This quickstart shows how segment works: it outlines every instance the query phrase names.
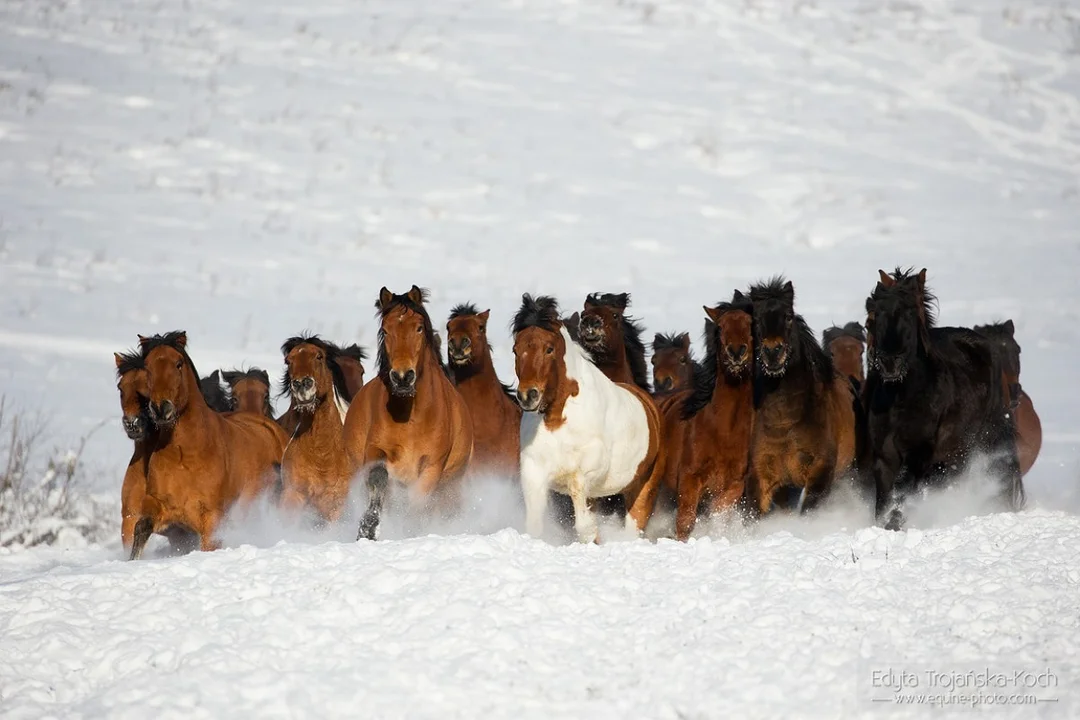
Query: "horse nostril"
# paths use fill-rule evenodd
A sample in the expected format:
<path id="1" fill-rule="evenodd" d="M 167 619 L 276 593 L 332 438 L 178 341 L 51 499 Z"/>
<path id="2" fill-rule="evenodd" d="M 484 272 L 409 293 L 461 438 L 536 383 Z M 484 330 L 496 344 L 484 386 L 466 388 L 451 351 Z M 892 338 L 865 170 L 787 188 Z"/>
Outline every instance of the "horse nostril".
<path id="1" fill-rule="evenodd" d="M 311 377 L 305 377 L 302 382 L 304 389 L 310 390 L 314 387 L 315 383 L 314 379 Z"/>
<path id="2" fill-rule="evenodd" d="M 739 359 L 743 358 L 746 354 L 748 350 L 747 344 L 741 344 L 736 350 L 736 358 Z"/>
<path id="3" fill-rule="evenodd" d="M 404 378 L 404 382 L 407 384 L 412 384 L 415 380 L 416 374 L 414 370 L 410 369 L 405 373 Z"/>
<path id="4" fill-rule="evenodd" d="M 458 348 L 463 350 L 470 347 L 471 343 L 470 339 L 466 337 L 461 340 Z"/>

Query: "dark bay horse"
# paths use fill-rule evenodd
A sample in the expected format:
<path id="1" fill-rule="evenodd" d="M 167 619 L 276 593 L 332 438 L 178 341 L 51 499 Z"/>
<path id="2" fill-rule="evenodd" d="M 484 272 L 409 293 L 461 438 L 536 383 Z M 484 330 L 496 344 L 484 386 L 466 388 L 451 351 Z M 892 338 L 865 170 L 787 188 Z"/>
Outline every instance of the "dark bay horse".
<path id="1" fill-rule="evenodd" d="M 630 302 L 630 295 L 626 293 L 594 293 L 587 296 L 580 318 L 578 343 L 591 355 L 596 366 L 612 381 L 633 384 L 651 393 L 645 356 L 645 347 L 641 338 L 642 326 L 636 321 L 625 314 Z"/>
<path id="2" fill-rule="evenodd" d="M 301 335 L 286 340 L 281 349 L 286 367 L 282 384 L 283 393 L 289 393 L 296 423 L 282 457 L 282 506 L 294 510 L 309 507 L 315 510 L 323 521 L 334 522 L 339 519 L 349 492 L 351 474 L 343 437 L 343 424 L 349 405 L 345 397 L 348 392 L 344 373 L 339 364 L 341 349 L 315 335 Z"/>
<path id="3" fill-rule="evenodd" d="M 654 396 L 658 397 L 694 387 L 694 376 L 702 372 L 701 364 L 694 358 L 690 345 L 689 333 L 684 333 L 667 335 L 656 332 L 652 345 L 653 352 L 652 359 Z"/>
<path id="4" fill-rule="evenodd" d="M 1041 449 L 1042 435 L 1041 421 L 1035 410 L 1031 399 L 1020 383 L 1020 360 L 1021 348 L 1015 338 L 1015 326 L 1011 319 L 1004 322 L 977 326 L 972 329 L 989 338 L 997 349 L 1003 368 L 1003 381 L 1006 387 L 1007 411 L 1013 414 L 1018 458 L 1022 477 L 1027 474 L 1033 465 Z"/>
<path id="5" fill-rule="evenodd" d="M 287 439 L 280 427 L 268 418 L 252 413 L 217 413 L 210 409 L 198 387 L 198 375 L 187 351 L 187 336 L 182 330 L 140 339 L 140 354 L 146 368 L 148 384 L 148 414 L 157 431 L 157 440 L 148 459 L 146 492 L 139 519 L 135 524 L 131 559 L 139 558 L 150 535 L 177 526 L 197 533 L 202 550 L 211 550 L 220 546 L 214 534 L 227 511 L 239 501 L 250 500 L 277 481 L 282 453 Z"/>
<path id="6" fill-rule="evenodd" d="M 613 382 L 597 367 L 583 348 L 573 341 L 561 321 L 555 299 L 544 296 L 535 298 L 525 293 L 513 323 L 515 366 L 518 382 L 517 399 L 525 412 L 521 422 L 521 479 L 525 502 L 527 531 L 534 537 L 542 537 L 550 491 L 555 490 L 572 498 L 578 540 L 591 543 L 598 539 L 598 527 L 587 500 L 621 494 L 627 506 L 626 527 L 642 533 L 653 511 L 664 468 L 665 453 L 660 416 L 650 395 L 635 384 Z"/>
<path id="7" fill-rule="evenodd" d="M 472 466 L 478 471 L 494 472 L 516 480 L 519 460 L 519 429 L 522 412 L 512 388 L 501 383 L 496 373 L 486 331 L 491 310 L 479 312 L 475 305 L 468 303 L 455 306 L 451 311 L 447 325 L 447 341 L 448 363 L 455 380 L 456 387 L 469 409 L 474 428 L 474 445 Z"/>
<path id="8" fill-rule="evenodd" d="M 350 402 L 364 385 L 365 369 L 362 362 L 368 358 L 367 350 L 354 342 L 348 346 L 340 348 L 335 362 L 343 374 L 345 386 L 345 401 Z"/>
<path id="9" fill-rule="evenodd" d="M 856 321 L 851 321 L 841 327 L 837 326 L 830 327 L 823 331 L 822 340 L 822 348 L 832 359 L 834 366 L 841 374 L 854 380 L 858 389 L 865 382 L 864 365 L 864 357 L 866 342 L 866 336 L 864 328 Z"/>
<path id="10" fill-rule="evenodd" d="M 375 540 L 390 479 L 409 487 L 422 500 L 434 499 L 437 491 L 452 503 L 456 482 L 465 475 L 473 454 L 473 421 L 463 398 L 457 391 L 440 356 L 439 342 L 425 307 L 428 292 L 414 285 L 407 293 L 398 295 L 382 287 L 376 306 L 380 320 L 376 377 L 366 383 L 351 403 L 345 422 L 344 437 L 353 472 L 370 465 L 366 479 L 370 502 L 359 526 L 358 538 Z"/>
<path id="11" fill-rule="evenodd" d="M 991 473 L 1002 484 L 1001 501 L 1006 508 L 1019 509 L 1025 502 L 1012 419 L 1004 410 L 1008 402 L 1003 389 L 1003 367 L 989 339 L 967 328 L 938 328 L 934 323 L 933 296 L 926 286 L 926 269 L 918 273 L 898 269 L 891 275 L 879 270 L 879 281 L 866 302 L 869 368 L 864 393 L 868 417 L 869 460 L 876 493 L 875 516 L 888 529 L 899 530 L 904 524 L 903 506 L 906 495 L 928 484 L 944 484 L 965 470 L 977 453 L 988 453 Z"/>
<path id="12" fill-rule="evenodd" d="M 676 538 L 685 542 L 692 532 L 703 502 L 709 515 L 736 506 L 744 494 L 750 459 L 751 439 L 754 427 L 753 354 L 752 319 L 749 302 L 740 294 L 736 294 L 737 301 L 703 308 L 711 321 L 706 327 L 713 333 L 707 339 L 707 354 L 693 388 L 685 393 L 681 402 L 668 404 L 664 414 L 665 437 L 668 453 L 665 485 L 677 495 Z"/>
<path id="13" fill-rule="evenodd" d="M 785 486 L 800 490 L 799 511 L 811 509 L 829 492 L 834 481 L 852 468 L 856 451 L 856 418 L 854 408 L 854 390 L 849 380 L 838 373 L 802 317 L 795 313 L 793 284 L 779 276 L 751 287 L 749 296 L 752 306 L 755 356 L 754 377 L 755 417 L 747 495 L 752 513 L 766 513 L 772 505 L 775 494 Z"/>
<path id="14" fill-rule="evenodd" d="M 223 371 L 222 376 L 229 389 L 232 402 L 232 410 L 240 412 L 252 412 L 273 418 L 273 409 L 270 398 L 271 383 L 267 371 L 256 367 L 252 367 L 245 370 L 238 369 Z"/>
<path id="15" fill-rule="evenodd" d="M 209 407 L 216 412 L 229 412 L 234 409 L 230 398 L 228 394 L 221 384 L 221 374 L 219 370 L 215 370 L 214 372 L 199 381 L 200 390 L 204 397 Z"/>

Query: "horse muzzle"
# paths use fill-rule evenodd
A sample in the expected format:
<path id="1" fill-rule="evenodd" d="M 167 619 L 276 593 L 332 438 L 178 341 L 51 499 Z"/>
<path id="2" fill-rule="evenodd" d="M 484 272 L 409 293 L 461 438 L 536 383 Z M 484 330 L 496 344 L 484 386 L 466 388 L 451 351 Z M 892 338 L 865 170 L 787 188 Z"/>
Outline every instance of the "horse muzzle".
<path id="1" fill-rule="evenodd" d="M 906 365 L 901 357 L 879 354 L 875 355 L 875 364 L 880 375 L 883 381 L 888 383 L 899 382 L 903 380 L 906 374 Z"/>
<path id="2" fill-rule="evenodd" d="M 148 403 L 148 409 L 150 418 L 156 427 L 163 428 L 170 428 L 175 425 L 178 417 L 178 412 L 173 402 L 168 400 L 164 400 L 159 403 Z"/>
<path id="3" fill-rule="evenodd" d="M 674 386 L 674 380 L 672 377 L 656 378 L 654 381 L 656 392 L 668 392 L 672 390 Z"/>
<path id="4" fill-rule="evenodd" d="M 404 372 L 393 370 L 389 371 L 389 380 L 390 390 L 393 395 L 400 397 L 413 397 L 416 393 L 416 375 L 415 370 L 410 369 Z"/>
<path id="5" fill-rule="evenodd" d="M 542 397 L 539 391 L 535 388 L 531 388 L 527 390 L 523 390 L 519 388 L 516 393 L 518 402 L 522 409 L 527 412 L 536 412 L 540 410 L 541 401 Z"/>
<path id="6" fill-rule="evenodd" d="M 144 418 L 139 415 L 130 416 L 126 415 L 122 417 L 122 426 L 128 438 L 134 441 L 140 441 L 144 439 L 146 434 L 146 430 Z"/>
<path id="7" fill-rule="evenodd" d="M 316 385 L 314 379 L 310 376 L 306 377 L 293 379 L 290 386 L 292 400 L 297 409 L 306 411 L 314 409 L 316 402 Z"/>
<path id="8" fill-rule="evenodd" d="M 763 346 L 761 352 L 760 361 L 761 369 L 766 376 L 773 377 L 780 377 L 785 373 L 789 355 L 786 346 L 782 345 L 777 345 L 773 346 Z"/>

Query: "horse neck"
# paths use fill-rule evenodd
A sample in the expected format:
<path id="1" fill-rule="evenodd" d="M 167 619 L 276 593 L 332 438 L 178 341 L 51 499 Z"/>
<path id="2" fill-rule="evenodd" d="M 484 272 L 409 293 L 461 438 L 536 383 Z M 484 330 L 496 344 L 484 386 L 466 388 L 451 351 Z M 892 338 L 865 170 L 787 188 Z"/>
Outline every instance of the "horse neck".
<path id="1" fill-rule="evenodd" d="M 575 404 L 580 401 L 580 394 L 584 394 L 586 387 L 597 384 L 614 382 L 608 375 L 589 359 L 584 350 L 570 339 L 568 332 L 564 326 L 561 330 L 566 347 L 563 358 L 567 382 L 576 381 L 579 386 L 579 395 L 568 397 L 567 404 Z"/>
<path id="2" fill-rule="evenodd" d="M 618 342 L 608 347 L 602 355 L 597 358 L 597 366 L 603 369 L 606 376 L 616 382 L 623 382 L 634 384 L 633 373 L 623 338 L 620 337 Z"/>
<path id="3" fill-rule="evenodd" d="M 491 355 L 490 349 L 485 348 L 479 360 L 464 366 L 451 366 L 456 382 L 456 389 L 464 397 L 468 399 L 488 403 L 512 402 L 506 395 L 495 370 Z"/>
<path id="4" fill-rule="evenodd" d="M 327 455 L 337 456 L 333 451 L 343 447 L 343 438 L 342 434 L 343 422 L 341 411 L 338 406 L 336 388 L 329 396 L 319 403 L 311 414 L 298 413 L 299 423 L 295 435 L 295 442 L 327 451 Z"/>

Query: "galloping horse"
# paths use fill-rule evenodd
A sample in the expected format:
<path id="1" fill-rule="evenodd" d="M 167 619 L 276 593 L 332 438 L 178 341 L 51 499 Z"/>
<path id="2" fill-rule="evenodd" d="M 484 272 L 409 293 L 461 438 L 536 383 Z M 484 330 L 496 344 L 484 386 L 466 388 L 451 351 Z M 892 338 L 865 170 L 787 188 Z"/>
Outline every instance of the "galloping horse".
<path id="1" fill-rule="evenodd" d="M 642 327 L 638 322 L 626 316 L 625 312 L 630 303 L 630 295 L 626 293 L 594 293 L 587 296 L 580 318 L 578 343 L 590 354 L 595 365 L 613 382 L 633 384 L 650 393 L 644 345 L 641 339 Z"/>
<path id="2" fill-rule="evenodd" d="M 452 308 L 447 325 L 448 362 L 458 390 L 468 407 L 474 426 L 474 446 L 472 466 L 478 471 L 485 470 L 505 475 L 516 479 L 519 459 L 519 429 L 522 412 L 512 389 L 501 383 L 495 371 L 486 332 L 490 310 L 480 312 L 473 304 L 461 304 Z"/>
<path id="3" fill-rule="evenodd" d="M 584 350 L 574 342 L 560 320 L 556 300 L 545 296 L 534 299 L 526 293 L 513 324 L 515 364 L 519 402 L 525 411 L 521 423 L 521 480 L 525 499 L 527 531 L 535 537 L 541 537 L 551 488 L 572 497 L 578 539 L 584 543 L 598 540 L 598 525 L 587 504 L 587 499 L 622 494 L 628 509 L 626 525 L 643 533 L 653 510 L 665 465 L 660 416 L 648 392 L 633 384 L 612 382 L 592 362 Z"/>
<path id="4" fill-rule="evenodd" d="M 998 350 L 1003 368 L 1003 381 L 1007 387 L 1007 409 L 1013 415 L 1019 464 L 1022 476 L 1027 474 L 1033 465 L 1041 448 L 1042 436 L 1041 421 L 1034 409 L 1032 400 L 1020 384 L 1020 359 L 1021 349 L 1015 338 L 1015 327 L 1011 319 L 1001 323 L 977 326 L 972 329 L 989 338 Z"/>
<path id="5" fill-rule="evenodd" d="M 232 401 L 232 409 L 239 412 L 253 412 L 273 419 L 273 410 L 270 399 L 270 390 L 271 384 L 267 370 L 253 367 L 246 370 L 231 370 L 222 372 L 222 377 L 230 389 L 230 394 Z"/>
<path id="6" fill-rule="evenodd" d="M 135 525 L 140 515 L 146 488 L 146 468 L 151 448 L 157 443 L 156 430 L 150 421 L 147 408 L 149 389 L 145 365 L 140 353 L 114 353 L 122 411 L 122 425 L 127 437 L 134 442 L 134 451 L 125 473 L 121 491 L 121 537 L 124 550 L 130 552 L 132 546 Z"/>
<path id="7" fill-rule="evenodd" d="M 702 372 L 696 379 L 692 390 L 682 394 L 682 400 L 667 405 L 664 416 L 665 440 L 668 450 L 665 485 L 677 494 L 676 539 L 686 541 L 694 528 L 700 507 L 705 501 L 709 515 L 735 506 L 744 493 L 750 458 L 751 438 L 754 427 L 754 405 L 752 368 L 754 352 L 750 303 L 736 290 L 733 302 L 703 308 L 711 322 L 706 326 L 712 333 L 707 338 L 707 352 Z"/>
<path id="8" fill-rule="evenodd" d="M 694 376 L 702 372 L 701 364 L 696 361 L 691 350 L 689 333 L 684 332 L 676 335 L 668 335 L 656 333 L 652 344 L 653 352 L 652 359 L 654 396 L 660 397 L 694 387 Z"/>
<path id="9" fill-rule="evenodd" d="M 897 269 L 891 276 L 879 270 L 879 281 L 866 303 L 869 356 L 869 370 L 864 392 L 869 419 L 868 436 L 870 461 L 876 493 L 875 510 L 878 522 L 895 531 L 904 526 L 903 503 L 907 494 L 928 483 L 944 483 L 964 470 L 977 452 L 990 454 L 990 473 L 1002 483 L 1001 499 L 1004 506 L 1019 510 L 1025 501 L 1011 416 L 1002 410 L 1008 405 L 1002 385 L 1003 368 L 990 340 L 970 329 L 934 327 L 933 297 L 925 285 L 926 269 L 917 274 Z"/>
<path id="10" fill-rule="evenodd" d="M 146 492 L 139 519 L 134 526 L 131 560 L 139 558 L 151 533 L 162 533 L 171 526 L 179 526 L 198 534 L 203 551 L 220 546 L 214 534 L 226 511 L 238 501 L 251 499 L 275 480 L 287 438 L 273 420 L 251 413 L 216 413 L 210 409 L 198 388 L 198 375 L 186 350 L 187 336 L 182 330 L 148 338 L 140 336 L 140 354 L 147 372 L 148 413 L 158 433 L 148 461 Z"/>
<path id="11" fill-rule="evenodd" d="M 754 392 L 756 409 L 747 494 L 753 513 L 766 513 L 772 505 L 775 493 L 785 486 L 801 489 L 799 512 L 813 508 L 830 490 L 834 480 L 852 468 L 856 450 L 856 430 L 853 388 L 848 380 L 839 375 L 802 317 L 794 312 L 794 290 L 790 281 L 776 277 L 750 288 L 754 333 L 755 363 Z"/>
<path id="12" fill-rule="evenodd" d="M 856 321 L 846 323 L 843 327 L 833 326 L 823 331 L 822 340 L 822 348 L 832 359 L 834 366 L 841 374 L 854 380 L 859 389 L 865 381 L 864 368 L 864 354 L 866 342 L 866 336 L 864 328 Z"/>
<path id="13" fill-rule="evenodd" d="M 291 509 L 312 507 L 324 521 L 334 522 L 339 518 L 349 491 L 350 476 L 343 438 L 343 424 L 349 405 L 344 396 L 347 392 L 344 375 L 338 363 L 341 349 L 315 335 L 302 335 L 288 339 L 281 347 L 286 366 L 282 384 L 283 393 L 291 394 L 291 406 L 297 421 L 282 457 L 282 488 L 281 505 Z"/>
<path id="14" fill-rule="evenodd" d="M 379 335 L 377 376 L 365 384 L 350 406 L 344 425 L 344 438 L 353 471 L 371 463 L 366 480 L 369 496 L 368 507 L 360 523 L 358 538 L 375 539 L 390 478 L 414 490 L 422 498 L 429 498 L 438 490 L 447 489 L 467 471 L 473 452 L 473 422 L 464 400 L 455 388 L 439 355 L 439 342 L 426 309 L 427 291 L 414 285 L 406 294 L 398 295 L 382 287 L 376 305 L 381 321 Z"/>

